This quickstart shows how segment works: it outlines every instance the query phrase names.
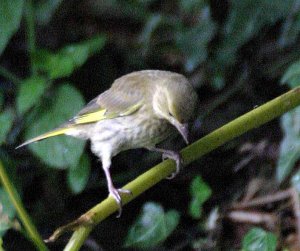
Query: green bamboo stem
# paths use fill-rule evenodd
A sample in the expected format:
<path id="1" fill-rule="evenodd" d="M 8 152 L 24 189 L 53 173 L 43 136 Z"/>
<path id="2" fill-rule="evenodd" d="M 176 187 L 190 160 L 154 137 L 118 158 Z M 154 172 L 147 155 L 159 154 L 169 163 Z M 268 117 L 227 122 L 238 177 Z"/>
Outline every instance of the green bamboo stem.
<path id="1" fill-rule="evenodd" d="M 272 100 L 261 106 L 256 108 L 223 126 L 183 149 L 181 152 L 185 166 L 220 146 L 252 129 L 256 128 L 266 123 L 288 111 L 300 105 L 300 86 Z M 73 222 L 56 230 L 53 235 L 49 238 L 49 241 L 54 241 L 63 233 L 70 230 L 75 230 L 70 240 L 64 250 L 67 251 L 78 251 L 93 228 L 93 227 L 118 210 L 116 203 L 111 197 L 109 197 L 95 206 L 79 218 Z M 174 162 L 170 160 L 166 160 L 138 177 L 123 188 L 132 191 L 132 195 L 123 195 L 122 200 L 124 205 L 131 201 L 144 192 L 175 171 L 175 166 Z"/>
<path id="2" fill-rule="evenodd" d="M 40 236 L 37 230 L 31 220 L 23 205 L 15 188 L 12 183 L 11 183 L 7 174 L 1 161 L 0 162 L 0 180 L 9 196 L 9 198 L 14 206 L 20 219 L 23 224 L 23 225 L 27 232 L 30 239 L 39 251 L 47 251 L 48 249 L 45 244 L 43 240 Z"/>

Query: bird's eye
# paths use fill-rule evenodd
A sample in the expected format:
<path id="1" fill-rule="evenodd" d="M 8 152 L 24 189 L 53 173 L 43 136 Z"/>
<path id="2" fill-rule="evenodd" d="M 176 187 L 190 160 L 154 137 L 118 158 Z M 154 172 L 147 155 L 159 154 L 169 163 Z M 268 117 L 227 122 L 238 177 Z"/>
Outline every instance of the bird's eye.
<path id="1" fill-rule="evenodd" d="M 169 111 L 169 116 L 172 117 L 174 117 L 172 113 L 170 112 Z"/>

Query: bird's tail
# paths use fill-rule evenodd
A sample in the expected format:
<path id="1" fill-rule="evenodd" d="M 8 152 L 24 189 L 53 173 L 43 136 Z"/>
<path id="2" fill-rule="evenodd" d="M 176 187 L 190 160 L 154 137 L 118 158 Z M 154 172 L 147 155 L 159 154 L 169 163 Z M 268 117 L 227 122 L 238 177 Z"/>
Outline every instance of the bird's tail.
<path id="1" fill-rule="evenodd" d="M 20 148 L 31 143 L 39 141 L 47 138 L 52 137 L 59 135 L 64 134 L 72 129 L 73 128 L 63 127 L 61 128 L 59 128 L 55 129 L 43 134 L 31 139 L 26 141 L 20 145 L 16 147 L 16 149 Z"/>

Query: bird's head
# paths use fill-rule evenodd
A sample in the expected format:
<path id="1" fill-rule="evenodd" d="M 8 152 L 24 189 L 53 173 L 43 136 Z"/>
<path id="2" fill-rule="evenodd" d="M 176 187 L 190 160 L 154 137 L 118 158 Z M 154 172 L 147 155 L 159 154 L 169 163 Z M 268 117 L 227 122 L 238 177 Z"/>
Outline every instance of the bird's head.
<path id="1" fill-rule="evenodd" d="M 167 120 L 177 129 L 182 136 L 186 143 L 188 144 L 188 122 L 192 121 L 195 117 L 196 112 L 198 104 L 198 98 L 196 93 L 191 85 L 185 77 L 179 74 L 176 74 L 170 78 L 162 81 L 157 87 L 155 93 L 153 97 L 153 106 L 154 110 L 158 116 Z"/>

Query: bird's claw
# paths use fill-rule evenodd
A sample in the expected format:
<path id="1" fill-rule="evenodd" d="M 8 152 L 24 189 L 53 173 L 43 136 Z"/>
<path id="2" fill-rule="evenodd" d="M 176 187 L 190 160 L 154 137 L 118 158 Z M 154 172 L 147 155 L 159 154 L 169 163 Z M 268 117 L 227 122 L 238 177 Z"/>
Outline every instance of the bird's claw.
<path id="1" fill-rule="evenodd" d="M 121 215 L 122 213 L 122 199 L 120 194 L 127 194 L 132 195 L 132 192 L 130 190 L 124 189 L 116 189 L 115 187 L 111 187 L 110 189 L 109 187 L 109 195 L 111 195 L 115 200 L 118 206 L 118 213 L 117 217 L 118 219 Z"/>
<path id="2" fill-rule="evenodd" d="M 179 153 L 171 151 L 167 151 L 169 152 L 164 152 L 162 155 L 163 160 L 170 159 L 174 160 L 176 164 L 176 168 L 175 172 L 174 172 L 169 176 L 165 179 L 172 179 L 179 173 L 183 166 L 183 161 Z"/>

